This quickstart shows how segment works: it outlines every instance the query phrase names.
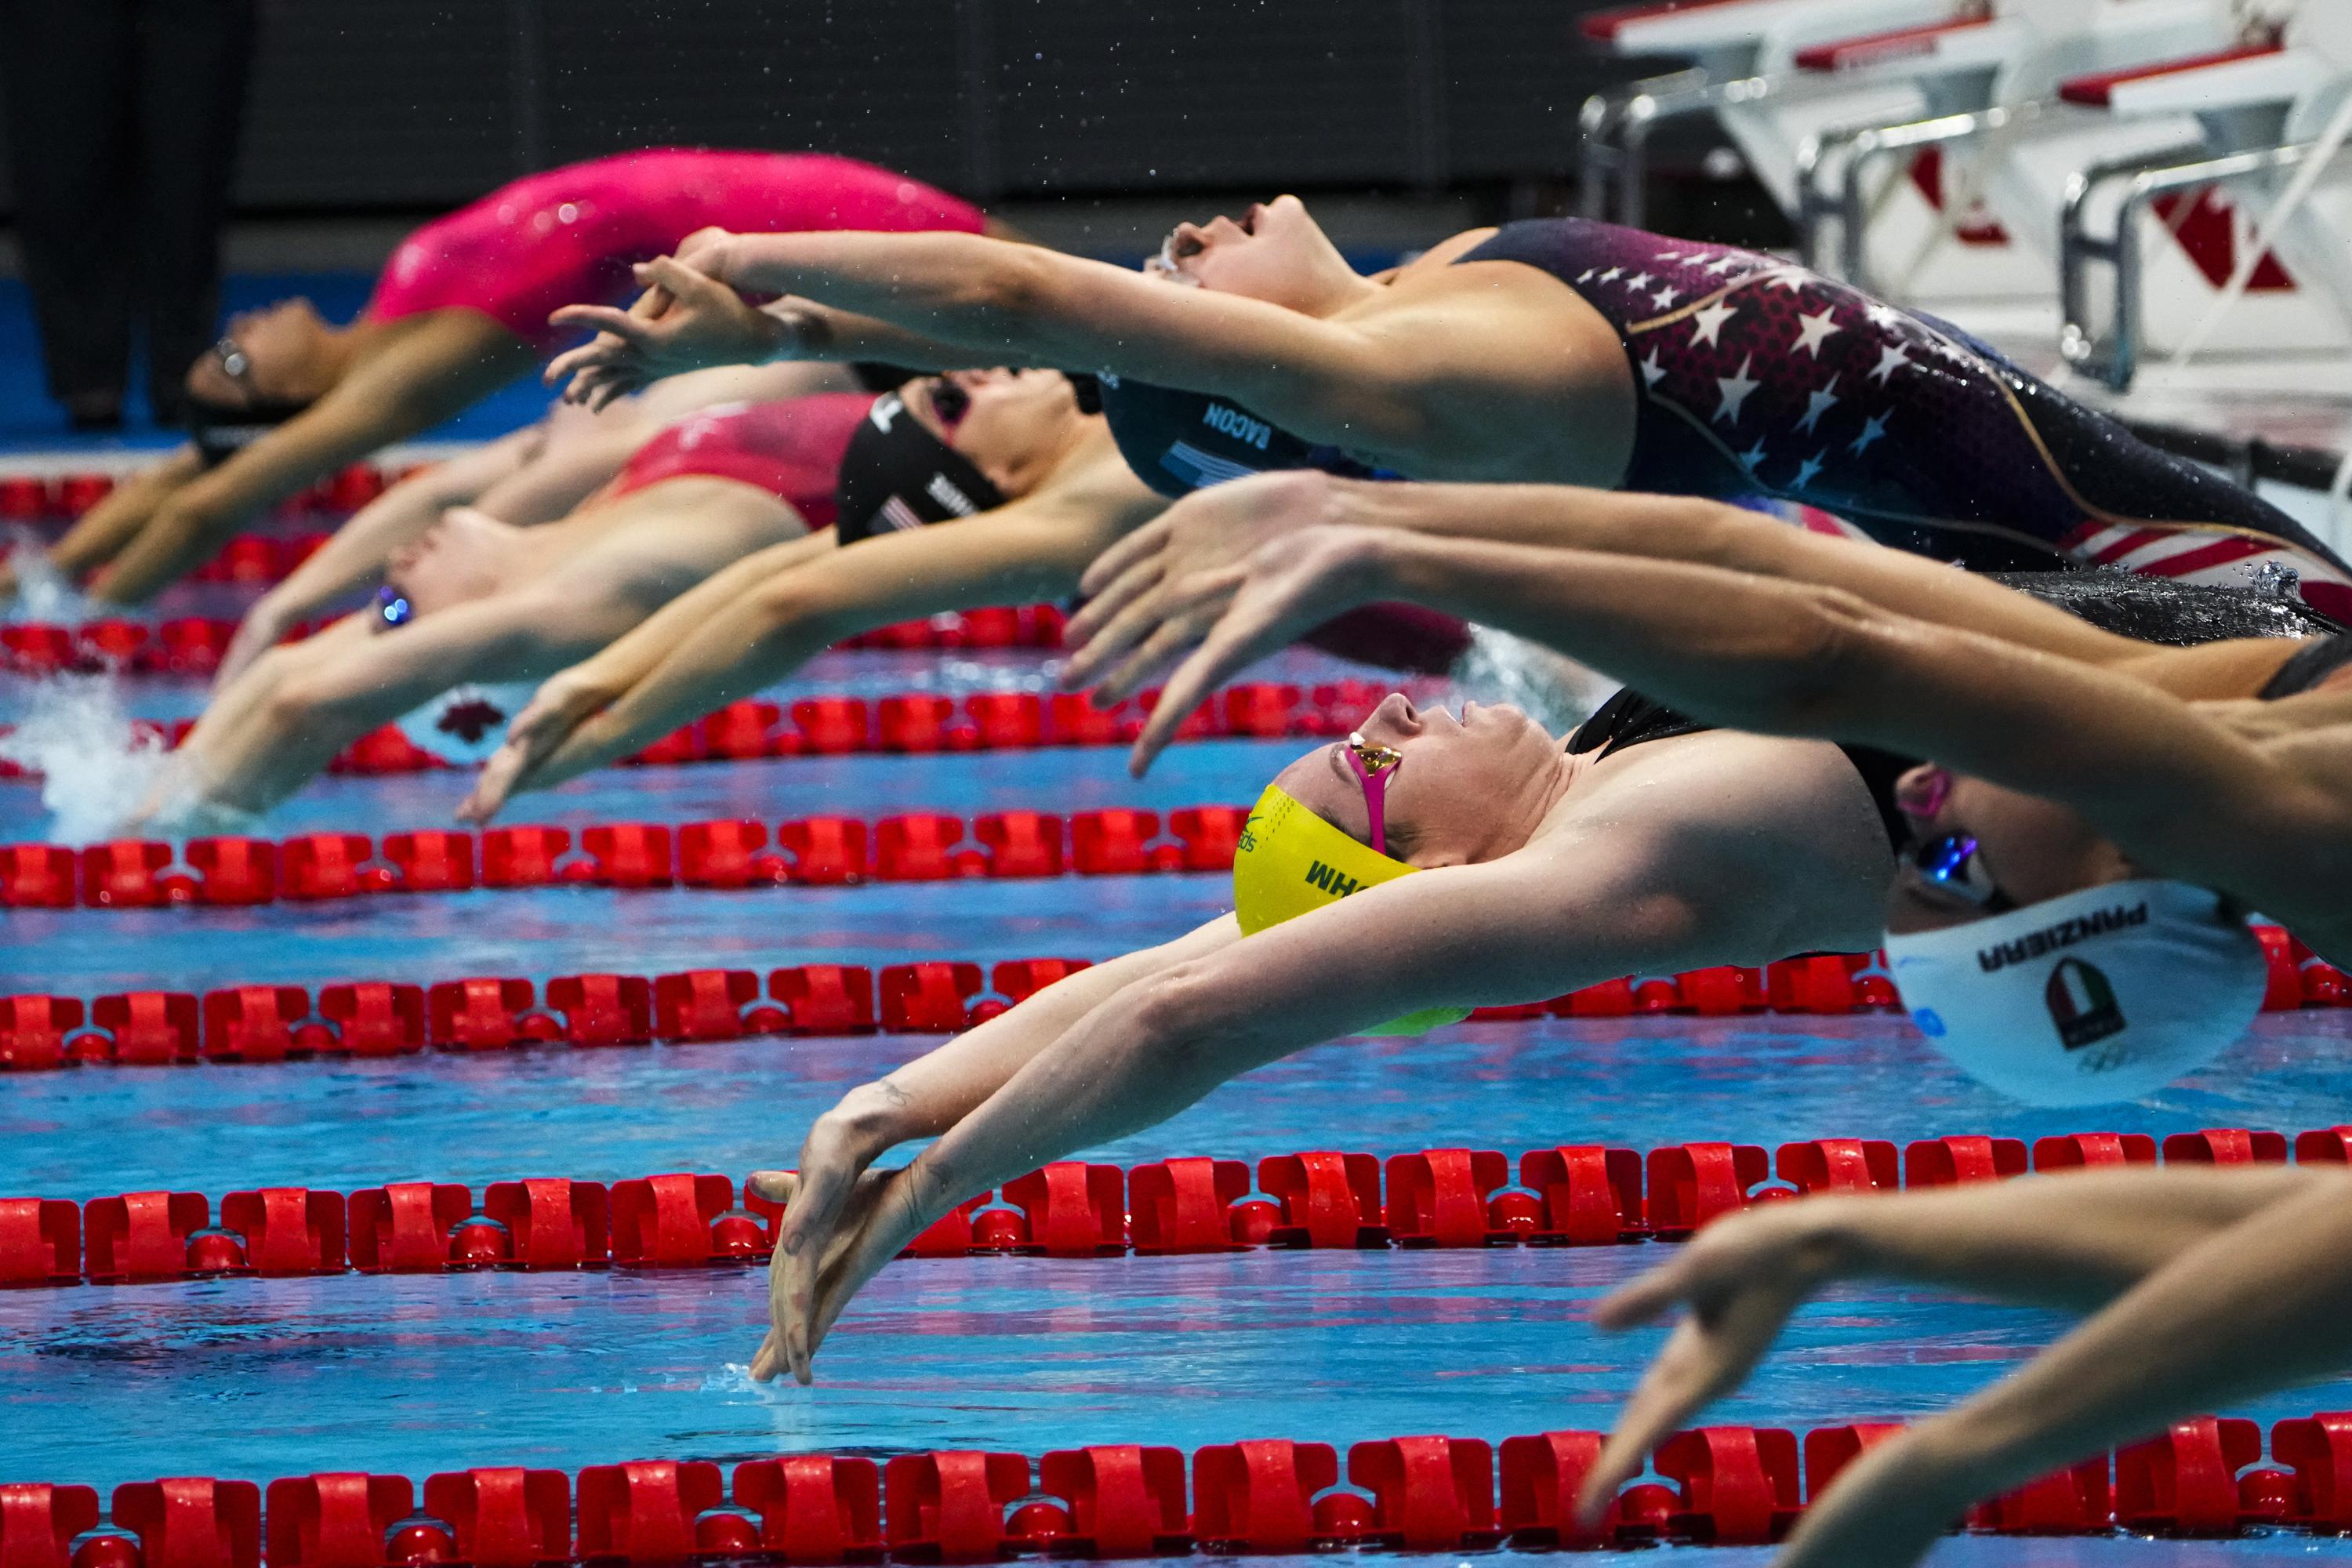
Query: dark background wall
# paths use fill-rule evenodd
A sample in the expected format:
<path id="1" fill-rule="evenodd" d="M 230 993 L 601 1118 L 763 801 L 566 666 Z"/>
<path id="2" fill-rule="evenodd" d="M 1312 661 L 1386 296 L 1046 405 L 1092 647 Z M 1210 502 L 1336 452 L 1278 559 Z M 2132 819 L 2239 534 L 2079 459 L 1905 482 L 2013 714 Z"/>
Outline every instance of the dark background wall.
<path id="1" fill-rule="evenodd" d="M 1283 185 L 1436 190 L 1560 179 L 1573 165 L 1578 106 L 1597 87 L 1633 71 L 1587 52 L 1574 26 L 1594 0 L 268 0 L 236 198 L 247 215 L 443 208 L 537 166 L 661 142 L 824 148 L 899 167 L 982 199 Z"/>

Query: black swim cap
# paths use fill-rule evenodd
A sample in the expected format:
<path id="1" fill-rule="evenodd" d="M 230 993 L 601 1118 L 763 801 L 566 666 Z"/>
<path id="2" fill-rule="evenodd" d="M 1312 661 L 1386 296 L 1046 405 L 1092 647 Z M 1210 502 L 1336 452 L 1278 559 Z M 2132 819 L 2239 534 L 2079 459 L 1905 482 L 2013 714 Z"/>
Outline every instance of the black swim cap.
<path id="1" fill-rule="evenodd" d="M 878 394 L 897 389 L 910 380 L 917 379 L 929 373 L 919 370 L 876 361 L 852 361 L 846 366 L 863 390 Z"/>
<path id="2" fill-rule="evenodd" d="M 1137 477 L 1161 494 L 1173 497 L 1255 473 L 1277 469 L 1316 468 L 1349 477 L 1377 477 L 1376 470 L 1333 447 L 1307 443 L 1229 399 L 1150 384 L 1103 374 L 1098 376 L 1101 407 L 1118 447 Z"/>
<path id="3" fill-rule="evenodd" d="M 881 531 L 909 529 L 975 514 L 1003 505 L 1007 498 L 968 459 L 936 436 L 908 410 L 900 395 L 893 391 L 878 397 L 853 435 L 837 472 L 835 526 L 839 542 L 845 544 Z"/>

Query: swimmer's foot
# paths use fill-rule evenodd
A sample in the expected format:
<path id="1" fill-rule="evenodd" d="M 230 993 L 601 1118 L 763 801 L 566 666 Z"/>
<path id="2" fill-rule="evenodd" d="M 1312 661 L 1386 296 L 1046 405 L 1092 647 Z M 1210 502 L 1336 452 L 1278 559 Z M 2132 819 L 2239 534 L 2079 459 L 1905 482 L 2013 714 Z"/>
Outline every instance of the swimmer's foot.
<path id="1" fill-rule="evenodd" d="M 456 604 L 486 597 L 506 585 L 520 560 L 523 531 L 476 509 L 452 506 L 416 541 L 395 553 L 387 565 L 387 580 L 408 599 L 415 612 L 424 614 Z"/>

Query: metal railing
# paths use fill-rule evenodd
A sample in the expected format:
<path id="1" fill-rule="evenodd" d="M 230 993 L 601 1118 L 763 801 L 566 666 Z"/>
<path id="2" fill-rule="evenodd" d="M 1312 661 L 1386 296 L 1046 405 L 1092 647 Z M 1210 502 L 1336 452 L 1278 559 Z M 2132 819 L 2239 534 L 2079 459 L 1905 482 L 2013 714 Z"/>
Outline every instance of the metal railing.
<path id="1" fill-rule="evenodd" d="M 1835 220 L 1839 229 L 1839 275 L 1858 288 L 1871 289 L 1866 244 L 1870 201 L 1867 177 L 1871 165 L 1882 157 L 2017 129 L 2038 119 L 2044 110 L 2041 101 L 2029 101 L 1899 123 L 1837 126 L 1803 140 L 1797 152 L 1798 223 L 1801 258 L 1808 268 L 1822 268 L 1825 225 Z M 1839 173 L 1834 190 L 1825 188 L 1825 168 L 1834 165 Z M 1957 205 L 1943 216 L 1948 226 L 1958 220 Z"/>
<path id="2" fill-rule="evenodd" d="M 1696 68 L 1642 80 L 1587 98 L 1580 111 L 1579 211 L 1581 216 L 1640 228 L 1644 221 L 1648 139 L 1659 121 L 1707 112 L 1724 106 L 1753 102 L 1772 95 L 1772 80 L 1754 75 L 1717 80 Z"/>
<path id="3" fill-rule="evenodd" d="M 2311 153 L 2314 143 L 2303 142 L 2245 151 L 2169 164 L 2153 162 L 2148 155 L 2091 167 L 2069 178 L 2061 212 L 2061 354 L 2071 366 L 2117 391 L 2127 390 L 2137 373 L 2143 342 L 2143 288 L 2142 214 L 2158 197 L 2221 182 L 2294 168 Z M 2112 267 L 2113 298 L 2109 327 L 2103 342 L 2093 335 L 2089 275 L 2095 262 Z M 2110 236 L 2090 233 L 2086 215 L 2093 197 L 2117 180 L 2125 183 Z"/>

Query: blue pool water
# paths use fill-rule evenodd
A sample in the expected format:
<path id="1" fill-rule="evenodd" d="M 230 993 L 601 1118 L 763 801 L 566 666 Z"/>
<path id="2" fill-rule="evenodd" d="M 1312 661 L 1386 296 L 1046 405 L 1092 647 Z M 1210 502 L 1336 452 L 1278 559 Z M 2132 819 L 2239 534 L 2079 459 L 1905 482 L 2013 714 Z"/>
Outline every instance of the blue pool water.
<path id="1" fill-rule="evenodd" d="M 940 1447 L 1043 1450 L 1093 1442 L 1198 1444 L 1276 1435 L 1344 1443 L 1418 1431 L 1487 1436 L 1607 1425 L 1657 1336 L 1599 1337 L 1587 1322 L 1593 1297 L 1663 1255 L 1657 1247 L 1060 1260 L 911 1261 L 886 1271 L 823 1352 L 814 1389 L 752 1385 L 744 1373 L 764 1310 L 761 1275 L 730 1270 L 251 1280 L 0 1293 L 0 1481 L 380 1470 L 413 1475 L 484 1463 L 578 1467 L 642 1456 L 744 1458 L 795 1449 L 886 1455 Z M 1340 1041 L 1252 1074 L 1162 1126 L 1092 1152 L 1123 1163 L 1195 1152 L 1244 1158 L 1316 1146 L 1371 1151 L 1792 1138 L 2323 1126 L 2345 1120 L 2344 1015 L 2272 1017 L 2216 1067 L 2148 1103 L 2086 1115 L 2021 1110 L 1965 1082 L 1896 1019 L 1656 1019 L 1460 1026 L 1418 1041 Z M 928 1038 L 881 1037 L 253 1067 L 85 1070 L 0 1081 L 0 1192 L 77 1198 L 162 1185 L 212 1194 L 274 1183 L 345 1189 L 393 1180 L 629 1175 L 790 1163 L 808 1121 L 846 1089 L 930 1047 Z M 0 987 L 86 994 L 124 987 L 567 972 L 1110 954 L 1173 935 L 1225 907 L 1222 878 L 1171 877 L 719 892 L 558 889 L 214 910 L 6 912 L 0 931 Z M 1180 747 L 1140 785 L 1114 750 L 724 764 L 601 773 L 530 805 L 523 819 L 551 822 L 1145 805 L 1247 801 L 1295 746 L 1222 742 Z M 1840 1291 L 1802 1312 L 1780 1352 L 1720 1419 L 1798 1426 L 1922 1415 L 2009 1369 L 2061 1327 L 2050 1315 L 1883 1288 Z M 1955 1541 L 1938 1561 L 2149 1565 L 2346 1554 L 2343 1543 L 2287 1536 L 2229 1542 Z M 460 775 L 324 780 L 275 816 L 271 830 L 444 826 Z M 802 689 L 890 689 L 937 661 L 863 654 L 830 658 Z M 2352 1384 L 2329 1384 L 2247 1406 L 2263 1419 L 2352 1405 Z M 0 785 L 0 841 L 41 837 L 36 791 Z M 195 694 L 139 682 L 132 710 L 154 714 Z M 981 684 L 1034 678 L 1012 658 L 960 676 Z"/>

